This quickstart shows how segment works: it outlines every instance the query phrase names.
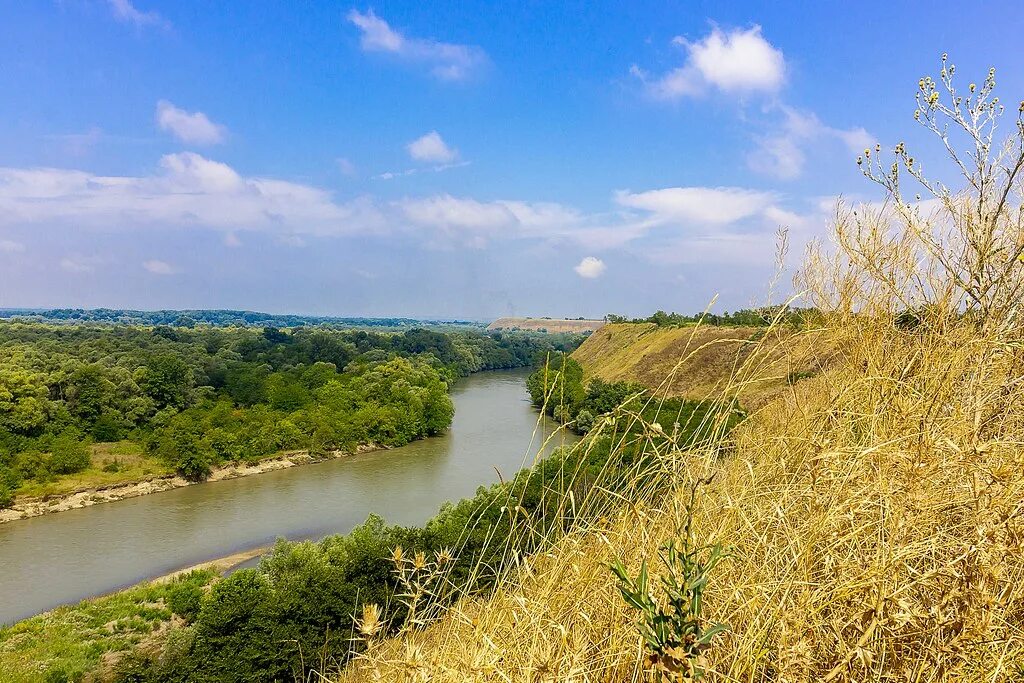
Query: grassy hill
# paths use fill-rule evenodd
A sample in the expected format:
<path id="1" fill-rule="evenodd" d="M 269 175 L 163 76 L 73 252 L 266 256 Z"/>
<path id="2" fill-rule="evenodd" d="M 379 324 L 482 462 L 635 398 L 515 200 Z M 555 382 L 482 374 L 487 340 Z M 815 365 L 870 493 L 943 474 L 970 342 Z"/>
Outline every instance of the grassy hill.
<path id="1" fill-rule="evenodd" d="M 572 355 L 583 367 L 585 380 L 595 377 L 608 381 L 628 381 L 637 382 L 663 395 L 699 399 L 720 394 L 739 367 L 750 360 L 753 349 L 758 348 L 761 372 L 737 390 L 743 404 L 759 405 L 797 380 L 817 374 L 829 359 L 825 354 L 807 354 L 814 333 L 796 335 L 790 330 L 772 330 L 765 341 L 766 329 L 762 327 L 693 326 L 675 327 L 660 327 L 652 323 L 614 323 L 606 325 L 591 335 Z"/>

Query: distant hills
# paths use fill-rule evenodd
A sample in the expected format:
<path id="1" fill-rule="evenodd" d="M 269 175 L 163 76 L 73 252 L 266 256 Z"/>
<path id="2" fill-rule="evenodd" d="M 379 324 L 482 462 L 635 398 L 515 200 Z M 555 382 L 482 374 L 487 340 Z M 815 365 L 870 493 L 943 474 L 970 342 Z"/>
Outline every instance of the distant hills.
<path id="1" fill-rule="evenodd" d="M 569 319 L 510 317 L 504 317 L 496 320 L 486 327 L 488 331 L 507 330 L 545 331 L 551 333 L 560 333 L 573 332 L 578 333 L 595 331 L 605 324 L 605 320 Z"/>

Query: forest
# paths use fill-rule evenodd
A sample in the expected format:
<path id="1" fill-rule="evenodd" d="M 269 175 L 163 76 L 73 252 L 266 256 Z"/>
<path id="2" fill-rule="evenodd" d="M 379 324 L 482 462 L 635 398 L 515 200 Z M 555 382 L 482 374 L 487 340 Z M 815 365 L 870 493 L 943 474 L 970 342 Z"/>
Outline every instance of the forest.
<path id="1" fill-rule="evenodd" d="M 412 329 L 400 333 L 319 327 L 277 328 L 63 325 L 16 321 L 0 323 L 0 506 L 8 506 L 26 482 L 46 482 L 91 467 L 89 444 L 127 440 L 141 446 L 146 454 L 192 480 L 204 480 L 214 467 L 227 462 L 256 460 L 282 451 L 305 450 L 316 456 L 366 445 L 393 447 L 446 430 L 454 412 L 447 388 L 458 377 L 482 370 L 527 366 L 541 351 L 573 349 L 581 340 L 579 336 Z"/>

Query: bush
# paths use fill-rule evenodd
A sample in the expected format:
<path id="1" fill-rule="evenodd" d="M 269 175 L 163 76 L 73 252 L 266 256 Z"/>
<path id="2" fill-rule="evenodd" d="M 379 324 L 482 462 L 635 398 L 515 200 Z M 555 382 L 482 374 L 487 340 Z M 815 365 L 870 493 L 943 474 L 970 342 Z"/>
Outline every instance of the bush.
<path id="1" fill-rule="evenodd" d="M 0 510 L 10 508 L 14 502 L 14 494 L 10 487 L 5 483 L 0 483 Z"/>
<path id="2" fill-rule="evenodd" d="M 93 425 L 92 432 L 93 439 L 98 442 L 112 442 L 120 440 L 123 432 L 120 420 L 115 416 L 108 413 L 100 416 Z"/>
<path id="3" fill-rule="evenodd" d="M 180 616 L 188 622 L 193 622 L 198 615 L 202 606 L 202 600 L 204 593 L 202 586 L 193 581 L 177 579 L 170 589 L 167 600 L 167 605 L 172 612 Z"/>
<path id="4" fill-rule="evenodd" d="M 212 470 L 209 456 L 204 451 L 197 449 L 189 449 L 182 453 L 176 463 L 176 471 L 187 480 L 195 482 L 205 481 L 210 475 Z"/>
<path id="5" fill-rule="evenodd" d="M 70 432 L 65 432 L 54 440 L 51 447 L 51 457 L 49 463 L 49 470 L 55 474 L 73 474 L 87 469 L 91 463 L 88 443 L 80 439 L 77 434 Z"/>

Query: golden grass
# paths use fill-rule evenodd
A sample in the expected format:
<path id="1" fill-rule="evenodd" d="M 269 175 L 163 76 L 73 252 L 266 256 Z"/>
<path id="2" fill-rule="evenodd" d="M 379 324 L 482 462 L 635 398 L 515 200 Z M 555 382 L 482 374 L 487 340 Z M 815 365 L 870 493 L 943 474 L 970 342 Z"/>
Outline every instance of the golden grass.
<path id="1" fill-rule="evenodd" d="M 697 542 L 732 546 L 734 554 L 713 573 L 705 593 L 703 620 L 730 625 L 700 658 L 706 681 L 816 683 L 884 681 L 997 683 L 1024 680 L 1024 315 L 1019 311 L 1024 284 L 1024 108 L 1006 145 L 993 142 L 994 122 L 1003 111 L 992 97 L 993 75 L 968 97 L 958 96 L 944 55 L 941 79 L 949 104 L 930 79 L 921 79 L 917 119 L 941 138 L 970 192 L 956 194 L 927 179 L 901 142 L 891 166 L 868 155 L 864 173 L 886 190 L 886 205 L 836 211 L 833 249 L 811 248 L 798 281 L 822 314 L 820 328 L 793 333 L 772 329 L 755 341 L 740 331 L 610 326 L 592 336 L 576 355 L 590 374 L 610 379 L 638 379 L 664 393 L 705 392 L 708 398 L 731 399 L 762 385 L 776 386 L 732 435 L 698 450 L 669 449 L 656 455 L 671 484 L 645 487 L 572 527 L 539 555 L 517 558 L 494 591 L 436 608 L 434 623 L 409 625 L 389 640 L 368 639 L 368 650 L 340 675 L 339 681 L 660 681 L 636 628 L 638 612 L 625 604 L 608 564 L 621 559 L 634 574 L 645 559 L 658 575 L 658 547 L 690 522 Z M 936 216 L 904 197 L 901 183 L 911 183 L 937 200 Z M 816 376 L 795 384 L 778 382 L 785 368 L 816 367 Z M 691 511 L 687 507 L 691 485 L 712 476 Z M 960 156 L 946 135 L 958 134 L 972 156 Z M 718 365 L 709 382 L 701 381 L 705 361 Z"/>
<path id="2" fill-rule="evenodd" d="M 729 385 L 736 369 L 754 349 L 760 336 L 769 333 L 765 328 L 696 325 L 677 327 L 660 327 L 652 323 L 611 323 L 593 333 L 571 356 L 583 366 L 585 381 L 595 377 L 609 382 L 622 381 L 637 382 L 666 396 L 676 396 L 697 400 L 720 395 L 730 387 L 745 405 L 757 407 L 784 390 L 794 377 L 815 375 L 834 361 L 833 355 L 822 352 L 823 335 L 793 336 L 791 331 L 773 327 L 769 341 L 772 349 L 767 365 L 757 377 L 738 387 Z M 784 350 L 778 343 L 784 338 L 790 340 Z M 761 344 L 762 351 L 769 347 Z"/>
<path id="3" fill-rule="evenodd" d="M 890 326 L 861 323 L 828 332 L 845 357 L 842 365 L 797 386 L 752 416 L 734 435 L 731 455 L 718 458 L 713 451 L 664 454 L 680 483 L 716 475 L 699 499 L 693 523 L 699 540 L 733 545 L 736 554 L 718 569 L 706 594 L 707 619 L 731 625 L 706 654 L 707 681 L 1010 681 L 1024 674 L 1024 451 L 1020 439 L 1020 389 L 1003 387 L 1020 373 L 1017 350 L 964 326 L 933 334 L 908 334 Z M 611 518 L 577 528 L 542 555 L 526 559 L 488 598 L 465 598 L 427 629 L 410 629 L 397 639 L 376 644 L 341 680 L 522 681 L 655 681 L 635 626 L 636 613 L 622 602 L 608 564 L 620 558 L 633 568 L 656 557 L 658 546 L 681 528 L 688 488 L 680 484 L 672 493 L 646 489 Z M 764 371 L 755 355 L 737 379 Z"/>

